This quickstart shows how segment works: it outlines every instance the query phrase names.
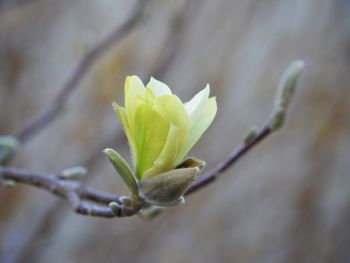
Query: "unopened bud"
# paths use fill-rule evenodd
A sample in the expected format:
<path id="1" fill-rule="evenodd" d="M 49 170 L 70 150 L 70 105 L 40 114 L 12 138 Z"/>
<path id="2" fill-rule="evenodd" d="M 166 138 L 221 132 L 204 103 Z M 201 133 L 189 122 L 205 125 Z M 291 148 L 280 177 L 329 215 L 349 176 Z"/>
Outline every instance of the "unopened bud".
<path id="1" fill-rule="evenodd" d="M 87 170 L 86 167 L 80 166 L 75 166 L 77 167 L 73 167 L 62 170 L 59 176 L 62 179 L 68 179 L 66 180 L 75 179 L 80 179 L 85 175 L 87 174 Z"/>
<path id="2" fill-rule="evenodd" d="M 251 127 L 245 135 L 244 138 L 244 142 L 245 144 L 249 143 L 254 139 L 255 139 L 257 132 L 257 128 L 258 127 L 255 126 Z"/>
<path id="3" fill-rule="evenodd" d="M 0 136 L 0 164 L 2 164 L 4 163 L 13 155 L 20 145 L 20 142 L 15 137 L 11 136 Z"/>
<path id="4" fill-rule="evenodd" d="M 129 197 L 127 196 L 121 196 L 119 199 L 121 203 L 128 207 L 132 206 L 131 205 L 131 201 Z"/>
<path id="5" fill-rule="evenodd" d="M 157 206 L 153 206 L 153 205 L 149 207 L 142 210 L 140 214 L 141 217 L 146 220 L 150 220 L 158 216 L 165 208 L 163 207 Z"/>
<path id="6" fill-rule="evenodd" d="M 179 204 L 179 201 L 190 185 L 195 179 L 199 173 L 200 169 L 197 167 L 192 168 L 175 169 L 161 174 L 147 179 L 142 180 L 139 182 L 140 192 L 141 197 L 148 203 L 153 205 L 164 206 L 170 206 Z"/>
<path id="7" fill-rule="evenodd" d="M 16 182 L 14 180 L 6 179 L 1 181 L 0 182 L 0 187 L 1 185 L 7 188 L 12 188 L 16 186 Z"/>
<path id="8" fill-rule="evenodd" d="M 275 100 L 274 107 L 269 123 L 269 127 L 272 131 L 276 131 L 277 129 L 281 128 L 284 122 L 287 109 L 290 103 L 295 92 L 296 85 L 303 68 L 304 68 L 304 62 L 301 60 L 297 60 L 290 64 L 288 68 L 283 74 L 279 82 L 278 88 Z"/>
<path id="9" fill-rule="evenodd" d="M 292 62 L 287 69 L 283 74 L 279 82 L 277 94 L 276 96 L 275 107 L 280 107 L 284 109 L 288 107 L 295 92 L 296 85 L 300 75 L 304 67 L 305 62 L 301 60 L 297 60 L 297 61 Z"/>
<path id="10" fill-rule="evenodd" d="M 109 205 L 110 208 L 114 216 L 120 217 L 122 215 L 122 211 L 121 207 L 118 203 L 114 202 L 110 202 Z"/>

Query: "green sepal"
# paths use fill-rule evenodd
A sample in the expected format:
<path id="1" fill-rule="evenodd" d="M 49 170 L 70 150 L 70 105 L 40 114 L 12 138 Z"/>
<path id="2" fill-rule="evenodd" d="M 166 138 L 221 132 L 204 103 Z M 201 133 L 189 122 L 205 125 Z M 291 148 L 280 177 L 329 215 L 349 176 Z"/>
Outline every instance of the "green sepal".
<path id="1" fill-rule="evenodd" d="M 128 164 L 123 158 L 123 157 L 114 150 L 110 148 L 108 148 L 103 151 L 105 153 L 115 169 L 121 177 L 132 193 L 136 195 L 138 194 L 138 186 L 136 178 L 134 177 Z"/>

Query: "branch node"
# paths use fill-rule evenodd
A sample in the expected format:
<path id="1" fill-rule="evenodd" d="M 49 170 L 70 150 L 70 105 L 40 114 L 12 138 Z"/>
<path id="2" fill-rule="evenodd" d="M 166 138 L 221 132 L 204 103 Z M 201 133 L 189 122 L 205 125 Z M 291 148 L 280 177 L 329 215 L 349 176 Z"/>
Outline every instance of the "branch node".
<path id="1" fill-rule="evenodd" d="M 7 180 L 0 180 L 0 185 L 6 188 L 12 188 L 16 186 L 16 182 L 15 181 L 10 179 L 5 179 Z"/>
<path id="2" fill-rule="evenodd" d="M 244 142 L 245 144 L 250 143 L 254 138 L 255 140 L 255 138 L 257 134 L 257 128 L 258 130 L 257 126 L 252 126 L 247 132 L 244 137 Z"/>
<path id="3" fill-rule="evenodd" d="M 285 118 L 286 113 L 285 109 L 280 108 L 275 110 L 272 115 L 269 122 L 269 127 L 271 131 L 275 131 L 279 129 L 283 126 Z"/>
<path id="4" fill-rule="evenodd" d="M 131 205 L 131 199 L 127 196 L 121 196 L 119 199 L 121 203 L 127 207 L 130 207 Z"/>
<path id="5" fill-rule="evenodd" d="M 87 173 L 87 168 L 83 166 L 75 166 L 77 167 L 73 167 L 62 170 L 60 174 L 59 173 L 58 178 L 65 180 L 75 180 L 80 179 L 86 175 Z"/>
<path id="6" fill-rule="evenodd" d="M 16 137 L 12 136 L 0 136 L 0 164 L 4 164 L 7 160 L 11 158 L 16 151 L 17 151 L 20 146 L 20 142 L 19 141 Z"/>
<path id="7" fill-rule="evenodd" d="M 145 220 L 150 220 L 156 217 L 162 213 L 165 208 L 166 207 L 155 206 L 151 206 L 142 210 L 140 214 L 140 217 Z"/>
<path id="8" fill-rule="evenodd" d="M 121 217 L 123 215 L 122 210 L 122 206 L 115 202 L 111 202 L 110 201 L 109 206 L 111 210 L 113 215 L 117 217 Z"/>

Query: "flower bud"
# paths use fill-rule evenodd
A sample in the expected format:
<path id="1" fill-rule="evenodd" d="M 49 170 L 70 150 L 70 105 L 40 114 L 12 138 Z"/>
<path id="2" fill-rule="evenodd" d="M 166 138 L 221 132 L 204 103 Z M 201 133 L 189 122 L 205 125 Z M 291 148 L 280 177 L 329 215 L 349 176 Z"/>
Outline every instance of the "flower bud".
<path id="1" fill-rule="evenodd" d="M 142 210 L 140 214 L 141 217 L 145 220 L 150 220 L 156 217 L 162 213 L 162 211 L 166 208 L 158 206 L 153 206 L 153 205 L 149 207 Z"/>
<path id="2" fill-rule="evenodd" d="M 164 83 L 153 78 L 151 78 L 149 82 L 145 87 L 141 79 L 136 76 L 128 76 L 125 81 L 125 107 L 120 106 L 114 102 L 114 108 L 122 124 L 131 149 L 135 172 L 135 177 L 140 180 L 145 180 L 176 168 L 183 160 L 191 149 L 197 142 L 213 121 L 217 111 L 217 106 L 215 97 L 209 97 L 210 89 L 209 84 L 188 102 L 184 103 L 177 96 L 172 93 L 170 88 Z"/>
<path id="3" fill-rule="evenodd" d="M 20 145 L 20 143 L 17 138 L 16 138 L 12 136 L 0 136 L 0 164 L 4 164 L 15 152 L 19 147 Z"/>
<path id="4" fill-rule="evenodd" d="M 284 122 L 287 109 L 290 103 L 295 92 L 296 85 L 300 75 L 304 67 L 304 61 L 298 60 L 292 63 L 284 73 L 281 78 L 278 86 L 278 90 L 276 96 L 274 104 L 274 108 L 268 125 L 271 131 L 275 131 L 281 128 Z"/>
<path id="5" fill-rule="evenodd" d="M 187 190 L 190 185 L 195 179 L 199 173 L 200 169 L 196 167 L 189 168 L 175 169 L 147 179 L 141 180 L 139 183 L 140 194 L 143 199 L 148 203 L 153 205 L 164 206 L 170 206 L 175 205 L 179 203 L 178 201 L 183 195 Z"/>
<path id="6" fill-rule="evenodd" d="M 257 127 L 255 126 L 254 126 L 250 128 L 246 133 L 244 137 L 244 143 L 247 144 L 249 143 L 256 138 L 257 131 Z"/>
<path id="7" fill-rule="evenodd" d="M 80 166 L 75 166 L 77 167 L 73 167 L 62 170 L 59 176 L 59 178 L 63 179 L 72 180 L 80 179 L 87 174 L 87 170 L 86 167 Z"/>

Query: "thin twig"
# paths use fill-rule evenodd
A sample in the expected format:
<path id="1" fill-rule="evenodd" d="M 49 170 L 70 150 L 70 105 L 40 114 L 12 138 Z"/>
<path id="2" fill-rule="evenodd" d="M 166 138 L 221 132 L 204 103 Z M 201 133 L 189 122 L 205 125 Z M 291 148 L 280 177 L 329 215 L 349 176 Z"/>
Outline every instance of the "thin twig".
<path id="1" fill-rule="evenodd" d="M 118 216 L 123 216 L 122 210 L 123 206 L 119 196 L 110 193 L 98 191 L 84 185 L 79 181 L 62 179 L 59 177 L 52 174 L 36 173 L 15 168 L 4 167 L 0 166 L 0 181 L 5 181 L 9 180 L 15 182 L 34 186 L 48 191 L 68 201 L 72 209 L 77 213 L 84 215 L 107 218 L 110 218 Z M 220 163 L 212 170 L 201 176 L 199 180 L 194 183 L 186 193 L 187 196 L 201 189 L 214 181 L 217 177 L 217 176 L 235 163 L 245 154 L 256 145 L 267 137 L 273 132 L 270 128 L 268 123 L 258 132 L 257 132 L 255 137 L 246 143 L 243 143 L 230 153 L 226 160 Z M 106 206 L 113 202 L 120 204 L 120 213 L 113 213 L 109 207 Z M 84 200 L 91 201 L 102 205 L 97 206 L 86 203 Z"/>
<path id="2" fill-rule="evenodd" d="M 80 181 L 61 179 L 53 174 L 35 173 L 28 171 L 15 168 L 4 167 L 0 166 L 0 181 L 4 181 L 9 180 L 18 183 L 34 186 L 48 191 L 68 201 L 74 211 L 80 214 L 101 217 L 115 217 L 115 215 L 108 206 L 111 202 L 119 203 L 122 211 L 123 206 L 120 200 L 120 196 L 108 193 L 97 191 L 89 187 L 84 186 Z M 101 205 L 92 205 L 85 202 L 85 200 L 94 202 Z"/>
<path id="3" fill-rule="evenodd" d="M 109 203 L 114 202 L 121 204 L 120 200 L 120 196 L 113 194 L 110 193 L 97 191 L 93 189 L 90 187 L 84 187 L 79 189 L 82 189 L 83 189 L 83 191 L 79 190 L 79 194 L 82 199 L 86 199 L 94 202 L 108 205 Z"/>
<path id="4" fill-rule="evenodd" d="M 121 26 L 111 33 L 108 37 L 89 52 L 80 62 L 75 70 L 56 96 L 48 106 L 40 112 L 36 118 L 35 118 L 17 134 L 17 138 L 21 144 L 25 144 L 35 135 L 44 128 L 52 121 L 53 121 L 63 107 L 69 96 L 78 85 L 81 80 L 97 59 L 101 57 L 110 48 L 120 40 L 136 26 L 141 19 L 145 5 L 148 0 L 138 0 L 135 8 L 131 15 Z"/>
<path id="5" fill-rule="evenodd" d="M 271 134 L 281 128 L 284 122 L 287 110 L 295 91 L 296 84 L 300 74 L 304 66 L 304 61 L 297 60 L 292 63 L 282 76 L 279 83 L 273 107 L 272 111 L 265 125 L 258 131 L 252 131 L 242 144 L 232 151 L 226 159 L 211 170 L 206 173 L 193 183 L 186 193 L 186 195 L 193 193 L 213 182 L 217 177 L 219 175 L 234 164 L 251 149 L 266 138 Z"/>
<path id="6" fill-rule="evenodd" d="M 211 170 L 205 173 L 204 175 L 200 176 L 198 180 L 193 183 L 186 193 L 186 195 L 192 194 L 197 191 L 211 183 L 223 172 L 234 164 L 242 157 L 251 149 L 270 135 L 273 132 L 267 124 L 257 132 L 255 136 L 252 140 L 243 143 L 233 150 L 226 159 Z"/>

